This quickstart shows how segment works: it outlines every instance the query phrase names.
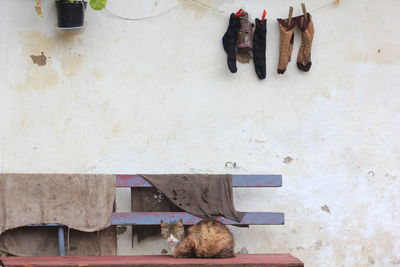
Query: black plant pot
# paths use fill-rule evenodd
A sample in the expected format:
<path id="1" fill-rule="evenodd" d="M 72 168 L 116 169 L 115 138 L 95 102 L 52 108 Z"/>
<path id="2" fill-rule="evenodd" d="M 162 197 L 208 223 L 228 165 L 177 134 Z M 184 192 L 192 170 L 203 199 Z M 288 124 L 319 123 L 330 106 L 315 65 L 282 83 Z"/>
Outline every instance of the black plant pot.
<path id="1" fill-rule="evenodd" d="M 84 23 L 84 14 L 86 9 L 87 3 L 88 2 L 78 1 L 70 2 L 61 0 L 57 0 L 56 3 L 58 22 L 58 27 L 61 28 L 71 28 L 82 27 Z"/>

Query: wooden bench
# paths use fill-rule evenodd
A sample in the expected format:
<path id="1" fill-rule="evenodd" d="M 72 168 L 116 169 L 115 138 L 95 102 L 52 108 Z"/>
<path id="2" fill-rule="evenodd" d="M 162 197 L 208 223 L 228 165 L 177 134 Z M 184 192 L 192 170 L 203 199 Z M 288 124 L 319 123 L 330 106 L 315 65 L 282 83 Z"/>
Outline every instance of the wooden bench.
<path id="1" fill-rule="evenodd" d="M 137 266 L 141 263 L 145 262 L 149 265 L 171 265 L 182 264 L 186 266 L 201 264 L 202 260 L 209 261 L 211 259 L 199 259 L 185 260 L 162 256 L 158 257 L 154 256 L 139 256 L 126 257 L 116 256 L 114 257 L 55 257 L 45 258 L 50 262 L 59 261 L 61 267 L 63 262 L 70 267 L 73 261 L 84 263 L 92 261 L 97 266 L 102 266 L 102 261 L 105 265 L 110 265 L 110 262 L 119 262 L 119 266 Z M 181 219 L 185 225 L 195 224 L 203 219 L 185 212 L 116 212 L 112 214 L 111 225 L 159 225 L 161 220 L 168 221 L 176 221 Z M 241 265 L 249 265 L 254 264 L 258 266 L 304 266 L 299 260 L 288 254 L 275 255 L 259 254 L 243 256 L 243 255 L 230 259 L 214 259 L 215 264 L 228 266 Z M 279 212 L 246 212 L 241 222 L 238 222 L 222 217 L 215 218 L 225 224 L 234 225 L 284 225 L 284 214 Z M 232 187 L 282 187 L 282 175 L 232 175 Z M 152 185 L 139 175 L 116 175 L 116 183 L 117 187 L 152 187 Z M 59 252 L 60 256 L 65 256 L 65 227 L 57 224 L 46 224 L 45 226 L 54 226 L 58 227 Z M 4 263 L 11 262 L 12 258 L 3 258 Z M 14 262 L 21 261 L 24 259 L 16 257 Z M 290 262 L 290 265 L 281 265 L 286 262 Z M 49 266 L 43 264 L 36 263 L 41 266 Z M 266 265 L 261 263 L 263 258 Z M 37 266 L 32 264 L 29 266 Z"/>
<path id="2" fill-rule="evenodd" d="M 288 254 L 238 254 L 235 258 L 221 259 L 209 259 L 181 258 L 177 259 L 169 256 L 162 256 L 158 255 L 154 256 L 132 256 L 88 257 L 18 257 L 2 258 L 4 266 L 22 267 L 21 266 L 31 267 L 36 266 L 47 267 L 74 266 L 72 267 L 85 266 L 94 266 L 98 267 L 115 266 L 123 267 L 140 266 L 146 267 L 155 266 L 173 266 L 198 267 L 202 265 L 207 266 L 222 266 L 226 267 L 231 266 L 241 267 L 246 266 L 269 267 L 299 267 L 304 266 L 300 260 Z"/>

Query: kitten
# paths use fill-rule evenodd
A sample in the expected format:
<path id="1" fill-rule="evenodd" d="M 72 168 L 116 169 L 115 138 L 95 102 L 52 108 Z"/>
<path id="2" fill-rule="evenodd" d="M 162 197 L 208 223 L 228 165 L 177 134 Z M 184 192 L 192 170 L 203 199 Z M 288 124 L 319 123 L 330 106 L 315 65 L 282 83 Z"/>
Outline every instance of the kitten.
<path id="1" fill-rule="evenodd" d="M 210 258 L 228 258 L 235 257 L 234 250 L 234 242 L 233 235 L 225 225 L 220 222 L 212 220 L 204 220 L 187 228 L 186 233 L 181 219 L 180 221 L 171 224 L 161 221 L 161 234 L 163 239 L 167 240 L 168 246 L 173 257 L 187 257 Z"/>

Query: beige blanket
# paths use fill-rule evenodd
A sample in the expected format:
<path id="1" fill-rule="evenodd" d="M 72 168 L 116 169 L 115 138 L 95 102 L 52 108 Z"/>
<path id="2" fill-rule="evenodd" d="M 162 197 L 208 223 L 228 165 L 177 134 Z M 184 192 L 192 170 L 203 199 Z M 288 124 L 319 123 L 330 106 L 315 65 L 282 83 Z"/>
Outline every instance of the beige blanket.
<path id="1" fill-rule="evenodd" d="M 100 230 L 110 226 L 115 196 L 115 175 L 63 174 L 0 174 L 0 234 L 6 230 L 28 225 L 33 224 L 39 224 L 58 223 L 80 231 L 91 232 Z"/>
<path id="2" fill-rule="evenodd" d="M 59 256 L 58 243 L 57 227 L 23 227 L 6 231 L 0 237 L 0 251 L 16 256 Z M 98 232 L 83 232 L 71 229 L 70 230 L 66 229 L 65 236 L 66 256 L 109 256 L 116 255 L 117 251 L 117 238 L 115 228 L 112 226 Z"/>

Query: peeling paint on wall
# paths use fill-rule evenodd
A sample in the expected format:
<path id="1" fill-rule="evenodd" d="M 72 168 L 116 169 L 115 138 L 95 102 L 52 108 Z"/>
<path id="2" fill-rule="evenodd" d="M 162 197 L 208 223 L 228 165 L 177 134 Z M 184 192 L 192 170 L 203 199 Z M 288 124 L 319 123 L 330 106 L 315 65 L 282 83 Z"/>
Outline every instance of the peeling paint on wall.
<path id="1" fill-rule="evenodd" d="M 289 156 L 288 156 L 283 159 L 283 163 L 288 164 L 292 163 L 293 160 L 294 159 Z"/>
<path id="2" fill-rule="evenodd" d="M 328 206 L 326 205 L 325 205 L 321 207 L 321 210 L 326 212 L 330 214 L 331 214 L 331 212 Z"/>
<path id="3" fill-rule="evenodd" d="M 41 55 L 35 56 L 37 55 L 32 55 L 30 56 L 34 64 L 39 65 L 37 66 L 42 66 L 46 65 L 47 58 L 44 54 L 44 52 L 41 52 Z"/>
<path id="4" fill-rule="evenodd" d="M 237 168 L 237 163 L 235 162 L 229 162 L 231 161 L 225 163 L 225 165 L 226 168 L 234 169 Z"/>

